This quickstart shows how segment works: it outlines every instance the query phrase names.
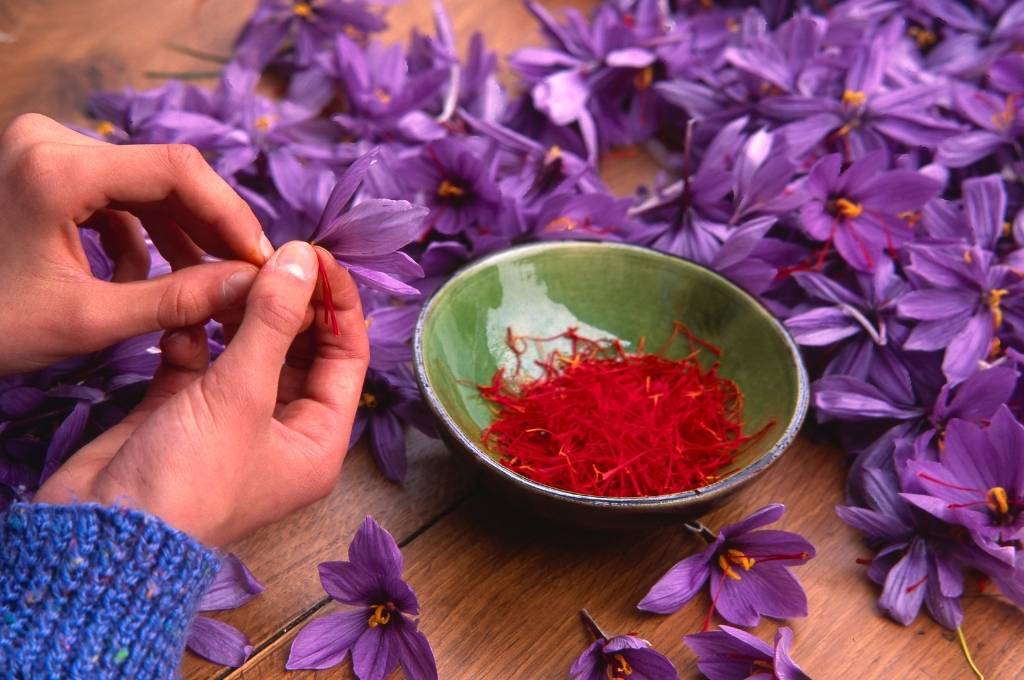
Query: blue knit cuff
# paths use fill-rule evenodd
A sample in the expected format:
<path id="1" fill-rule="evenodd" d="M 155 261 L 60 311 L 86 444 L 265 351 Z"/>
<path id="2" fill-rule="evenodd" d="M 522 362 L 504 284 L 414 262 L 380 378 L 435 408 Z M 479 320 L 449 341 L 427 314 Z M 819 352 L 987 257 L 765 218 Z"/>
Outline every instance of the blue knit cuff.
<path id="1" fill-rule="evenodd" d="M 201 597 L 220 565 L 217 555 L 187 535 L 144 513 L 96 505 L 15 504 L 0 519 L 0 677 L 148 678 L 173 677 L 180 660 L 187 631 Z"/>

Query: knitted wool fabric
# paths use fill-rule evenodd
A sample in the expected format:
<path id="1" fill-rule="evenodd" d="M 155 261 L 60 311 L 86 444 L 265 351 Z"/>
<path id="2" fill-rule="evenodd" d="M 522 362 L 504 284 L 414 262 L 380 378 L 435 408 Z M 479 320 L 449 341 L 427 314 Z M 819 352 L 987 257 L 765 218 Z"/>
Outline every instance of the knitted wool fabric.
<path id="1" fill-rule="evenodd" d="M 15 504 L 0 519 L 0 678 L 174 678 L 183 650 L 186 634 L 201 597 L 220 565 L 216 554 L 187 535 L 142 512 L 94 505 Z"/>

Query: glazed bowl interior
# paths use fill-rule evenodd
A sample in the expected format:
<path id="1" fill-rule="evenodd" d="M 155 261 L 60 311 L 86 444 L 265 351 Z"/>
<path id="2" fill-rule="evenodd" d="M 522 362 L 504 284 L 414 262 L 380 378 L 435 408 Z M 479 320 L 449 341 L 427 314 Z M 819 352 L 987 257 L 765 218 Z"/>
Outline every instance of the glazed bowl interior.
<path id="1" fill-rule="evenodd" d="M 428 403 L 449 436 L 482 462 L 524 483 L 564 496 L 581 496 L 537 484 L 498 464 L 499 454 L 481 443 L 481 433 L 494 416 L 474 385 L 490 383 L 499 366 L 513 371 L 517 360 L 507 341 L 509 327 L 518 335 L 555 336 L 575 326 L 581 335 L 592 338 L 618 338 L 631 351 L 644 339 L 649 352 L 668 343 L 676 319 L 699 337 L 721 348 L 720 375 L 735 381 L 744 395 L 745 434 L 754 433 L 771 423 L 767 431 L 739 453 L 730 475 L 700 490 L 658 497 L 664 499 L 705 493 L 774 460 L 792 440 L 806 412 L 807 379 L 795 345 L 780 324 L 753 297 L 715 273 L 694 263 L 634 246 L 592 242 L 550 242 L 509 249 L 472 264 L 451 278 L 434 296 L 421 312 L 415 339 L 417 374 Z M 686 342 L 672 342 L 665 354 L 675 358 L 689 352 Z M 601 499 L 612 503 L 636 499 Z M 713 357 L 702 351 L 705 365 Z M 524 369 L 532 363 L 526 355 Z"/>

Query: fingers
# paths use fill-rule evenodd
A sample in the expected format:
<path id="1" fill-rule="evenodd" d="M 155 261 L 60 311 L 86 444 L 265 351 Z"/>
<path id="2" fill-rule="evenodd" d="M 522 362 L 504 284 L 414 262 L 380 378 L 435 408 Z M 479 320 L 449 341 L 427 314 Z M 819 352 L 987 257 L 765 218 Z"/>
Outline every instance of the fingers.
<path id="1" fill-rule="evenodd" d="M 338 423 L 351 423 L 356 411 L 369 358 L 369 345 L 357 287 L 351 277 L 324 251 L 316 249 L 321 265 L 328 276 L 340 333 L 334 336 L 330 325 L 323 323 L 321 307 L 323 303 L 317 302 L 318 318 L 314 321 L 315 349 L 302 390 L 303 398 L 288 405 L 281 413 L 281 419 L 284 424 L 323 444 L 326 450 L 343 452 L 347 449 L 349 434 L 347 427 L 338 427 Z"/>
<path id="2" fill-rule="evenodd" d="M 104 251 L 114 262 L 112 281 L 121 282 L 142 280 L 148 277 L 151 263 L 148 249 L 138 220 L 132 214 L 114 210 L 104 209 L 97 212 L 81 226 L 98 231 Z"/>
<path id="3" fill-rule="evenodd" d="M 213 389 L 240 393 L 253 400 L 270 415 L 276 398 L 279 375 L 292 342 L 301 330 L 316 282 L 317 260 L 311 245 L 300 242 L 290 242 L 277 251 L 259 273 L 248 296 L 244 317 L 233 338 L 212 368 L 210 376 Z"/>
<path id="4" fill-rule="evenodd" d="M 210 356 L 207 333 L 204 326 L 198 325 L 167 332 L 160 340 L 161 363 L 152 380 L 142 401 L 121 423 L 133 429 L 149 414 L 171 397 L 183 390 L 200 377 L 209 366 Z"/>
<path id="5" fill-rule="evenodd" d="M 242 303 L 258 273 L 253 266 L 238 262 L 217 262 L 197 265 L 153 279 L 126 283 L 110 283 L 103 281 L 90 281 L 82 285 L 85 289 L 75 296 L 73 309 L 68 310 L 74 328 L 81 329 L 85 352 L 101 348 L 130 337 L 163 329 L 173 329 L 202 324 L 221 311 Z"/>

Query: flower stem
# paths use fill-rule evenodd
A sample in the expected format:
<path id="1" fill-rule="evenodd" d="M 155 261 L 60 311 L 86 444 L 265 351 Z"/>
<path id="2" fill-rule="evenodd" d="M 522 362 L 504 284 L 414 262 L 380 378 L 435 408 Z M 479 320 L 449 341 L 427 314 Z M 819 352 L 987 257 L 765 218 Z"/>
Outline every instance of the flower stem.
<path id="1" fill-rule="evenodd" d="M 963 632 L 961 627 L 957 627 L 956 631 L 959 643 L 968 665 L 979 680 L 984 680 L 984 675 L 976 665 L 973 659 Z"/>
<path id="2" fill-rule="evenodd" d="M 220 71 L 198 71 L 178 72 L 156 71 L 147 71 L 143 74 L 146 78 L 161 79 L 174 79 L 189 80 L 212 79 L 218 78 L 222 75 Z"/>
<path id="3" fill-rule="evenodd" d="M 705 525 L 701 521 L 695 521 L 683 523 L 685 528 L 701 537 L 708 544 L 713 543 L 716 539 L 715 534 Z"/>
<path id="4" fill-rule="evenodd" d="M 201 50 L 184 45 L 177 44 L 172 42 L 164 43 L 168 49 L 201 60 L 225 64 L 229 62 L 230 58 L 226 56 Z"/>
<path id="5" fill-rule="evenodd" d="M 597 639 L 609 640 L 607 636 L 586 608 L 580 610 L 580 616 L 584 624 L 590 633 Z"/>

